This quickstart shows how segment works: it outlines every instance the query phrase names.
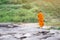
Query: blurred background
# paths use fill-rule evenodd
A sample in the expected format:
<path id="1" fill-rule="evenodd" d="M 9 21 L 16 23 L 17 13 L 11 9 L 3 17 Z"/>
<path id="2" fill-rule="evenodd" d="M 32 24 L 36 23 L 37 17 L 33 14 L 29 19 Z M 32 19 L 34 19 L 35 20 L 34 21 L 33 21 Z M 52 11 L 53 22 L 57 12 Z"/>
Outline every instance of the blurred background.
<path id="1" fill-rule="evenodd" d="M 12 22 L 17 23 L 38 23 L 37 16 L 38 11 L 42 11 L 42 12 L 44 15 L 45 20 L 44 18 L 45 21 L 45 25 L 50 26 L 60 26 L 60 0 L 0 0 L 0 23 Z"/>

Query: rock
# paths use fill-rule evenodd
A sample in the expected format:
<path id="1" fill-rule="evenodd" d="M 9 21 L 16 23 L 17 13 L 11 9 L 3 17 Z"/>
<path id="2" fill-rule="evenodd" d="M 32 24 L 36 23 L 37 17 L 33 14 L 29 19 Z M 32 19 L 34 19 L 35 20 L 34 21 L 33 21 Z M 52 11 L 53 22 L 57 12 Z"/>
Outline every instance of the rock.
<path id="1" fill-rule="evenodd" d="M 47 35 L 45 34 L 49 33 L 49 31 L 40 31 L 42 32 L 38 32 L 44 35 Z"/>
<path id="2" fill-rule="evenodd" d="M 46 35 L 41 38 L 42 39 L 46 39 L 52 36 L 50 35 Z"/>
<path id="3" fill-rule="evenodd" d="M 49 37 L 46 39 L 44 40 L 60 40 L 60 34 L 56 34 L 56 35 Z"/>
<path id="4" fill-rule="evenodd" d="M 17 34 L 13 35 L 14 37 L 19 39 L 26 38 L 26 36 L 24 36 L 21 34 Z"/>
<path id="5" fill-rule="evenodd" d="M 0 39 L 1 40 L 19 40 L 10 35 L 3 35 L 5 36 L 1 36 Z"/>
<path id="6" fill-rule="evenodd" d="M 22 40 L 39 40 L 41 39 L 34 37 L 30 37 L 32 38 L 26 38 Z"/>
<path id="7" fill-rule="evenodd" d="M 7 26 L 9 27 L 7 28 L 11 28 L 18 27 L 20 26 L 17 24 L 12 24 Z"/>
<path id="8" fill-rule="evenodd" d="M 10 23 L 0 23 L 0 27 L 7 27 L 8 28 L 19 27 L 21 25 Z"/>
<path id="9" fill-rule="evenodd" d="M 47 35 L 45 34 L 49 33 L 49 31 L 41 31 L 35 34 L 36 35 L 38 36 L 42 34 L 43 35 Z"/>
<path id="10" fill-rule="evenodd" d="M 35 37 L 42 39 L 46 39 L 52 36 L 50 35 L 40 35 Z"/>
<path id="11" fill-rule="evenodd" d="M 28 37 L 24 36 L 20 38 L 21 40 L 26 38 Z"/>
<path id="12" fill-rule="evenodd" d="M 46 29 L 41 29 L 36 27 L 29 27 L 27 26 L 27 27 L 21 27 L 19 25 L 16 24 L 8 24 L 8 26 L 7 27 L 0 27 L 0 40 L 60 40 L 60 31 L 57 30 L 46 30 Z M 9 27 L 8 27 L 9 26 Z M 17 26 L 18 26 L 18 27 Z"/>
<path id="13" fill-rule="evenodd" d="M 58 39 L 54 37 L 50 37 L 46 39 L 44 40 L 58 40 Z"/>
<path id="14" fill-rule="evenodd" d="M 4 36 L 0 36 L 0 38 L 7 38 L 12 36 L 10 35 L 2 35 Z"/>
<path id="15" fill-rule="evenodd" d="M 30 33 L 27 33 L 23 36 L 30 37 L 34 35 Z"/>
<path id="16" fill-rule="evenodd" d="M 56 39 L 60 40 L 60 34 L 58 34 L 54 36 Z"/>
<path id="17" fill-rule="evenodd" d="M 56 33 L 58 31 L 56 30 L 50 30 L 50 33 Z"/>
<path id="18" fill-rule="evenodd" d="M 14 28 L 14 26 L 12 25 L 8 25 L 7 28 Z"/>
<path id="19" fill-rule="evenodd" d="M 0 27 L 8 27 L 8 25 L 12 25 L 12 23 L 0 23 Z"/>

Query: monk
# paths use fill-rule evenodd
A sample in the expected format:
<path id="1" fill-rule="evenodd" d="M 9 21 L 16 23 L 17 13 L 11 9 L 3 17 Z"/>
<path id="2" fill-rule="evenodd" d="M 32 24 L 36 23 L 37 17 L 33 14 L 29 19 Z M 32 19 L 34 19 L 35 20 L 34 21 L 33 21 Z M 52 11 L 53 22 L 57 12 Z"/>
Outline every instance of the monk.
<path id="1" fill-rule="evenodd" d="M 38 14 L 38 20 L 40 28 L 42 28 L 44 25 L 44 16 L 42 12 L 40 11 Z"/>

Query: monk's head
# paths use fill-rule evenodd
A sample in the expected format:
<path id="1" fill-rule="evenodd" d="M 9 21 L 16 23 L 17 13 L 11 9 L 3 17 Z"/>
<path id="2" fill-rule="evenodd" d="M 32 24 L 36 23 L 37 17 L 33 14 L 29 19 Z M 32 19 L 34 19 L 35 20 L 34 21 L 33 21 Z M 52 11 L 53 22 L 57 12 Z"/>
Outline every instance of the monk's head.
<path id="1" fill-rule="evenodd" d="M 38 11 L 38 13 L 39 13 L 43 11 Z"/>

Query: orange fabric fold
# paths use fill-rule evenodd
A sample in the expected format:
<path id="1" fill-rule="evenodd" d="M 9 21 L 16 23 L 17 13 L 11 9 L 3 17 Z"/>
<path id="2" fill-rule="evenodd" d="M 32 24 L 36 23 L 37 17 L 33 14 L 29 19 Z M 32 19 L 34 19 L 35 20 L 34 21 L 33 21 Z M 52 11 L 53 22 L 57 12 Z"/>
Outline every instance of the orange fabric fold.
<path id="1" fill-rule="evenodd" d="M 44 16 L 42 12 L 38 13 L 38 20 L 40 28 L 42 28 L 44 25 Z"/>

